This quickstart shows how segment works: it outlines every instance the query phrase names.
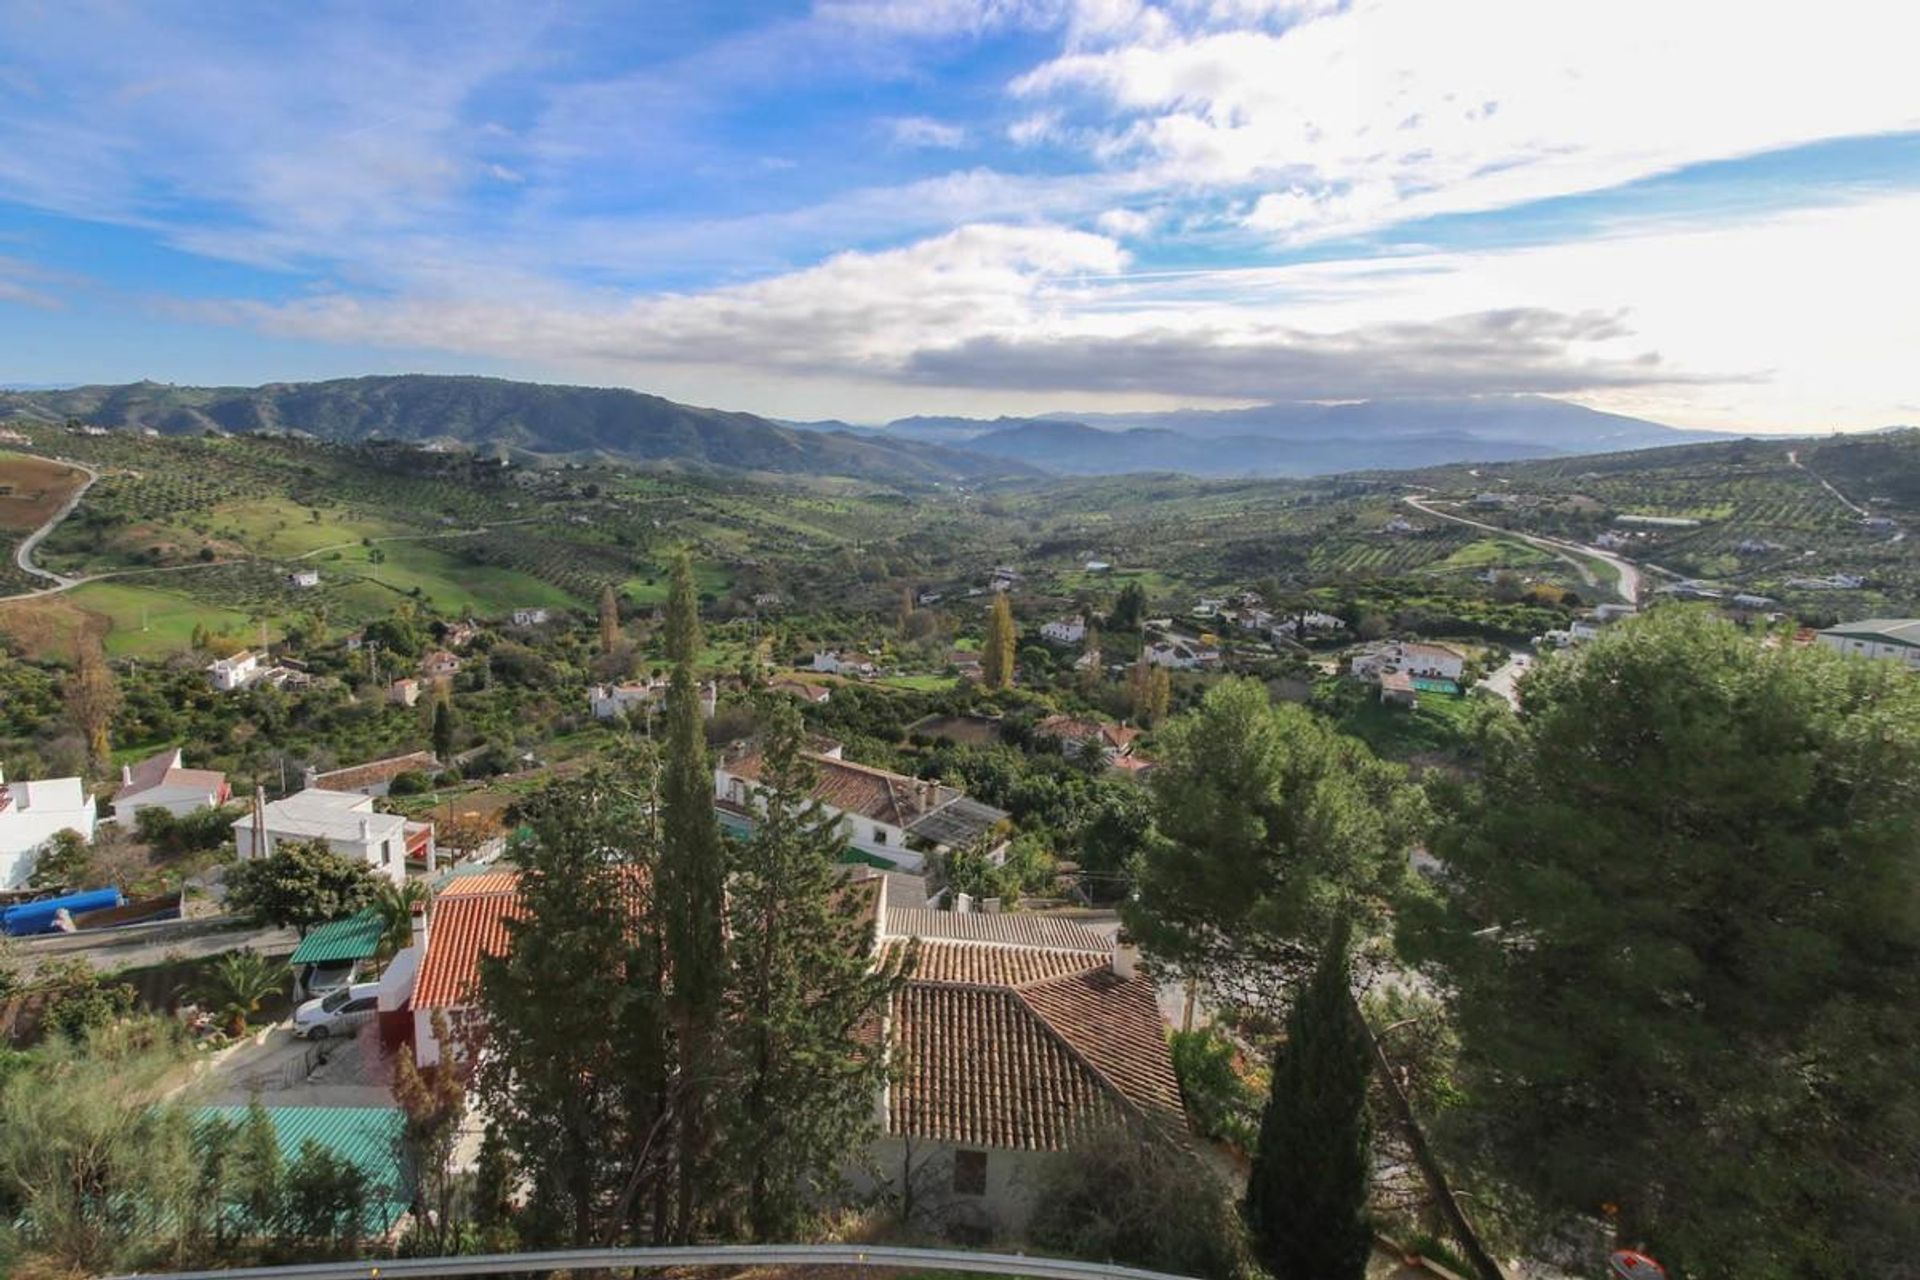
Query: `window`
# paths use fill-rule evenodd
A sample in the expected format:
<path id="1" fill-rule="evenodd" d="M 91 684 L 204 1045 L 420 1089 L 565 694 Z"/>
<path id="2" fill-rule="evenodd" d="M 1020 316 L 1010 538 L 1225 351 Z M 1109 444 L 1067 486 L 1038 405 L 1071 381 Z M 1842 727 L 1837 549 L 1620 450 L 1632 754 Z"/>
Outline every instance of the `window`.
<path id="1" fill-rule="evenodd" d="M 873 828 L 872 835 L 873 844 L 884 845 L 887 843 L 887 832 L 882 828 L 877 826 Z"/>
<path id="2" fill-rule="evenodd" d="M 391 864 L 391 844 L 390 840 L 383 840 L 381 845 L 382 865 L 387 866 Z"/>
<path id="3" fill-rule="evenodd" d="M 374 1011 L 377 1001 L 377 996 L 364 996 L 352 1000 L 346 1004 L 343 1012 L 347 1014 L 354 1014 Z"/>
<path id="4" fill-rule="evenodd" d="M 953 1158 L 953 1190 L 955 1194 L 974 1195 L 985 1195 L 987 1188 L 987 1153 L 983 1151 L 955 1150 Z"/>

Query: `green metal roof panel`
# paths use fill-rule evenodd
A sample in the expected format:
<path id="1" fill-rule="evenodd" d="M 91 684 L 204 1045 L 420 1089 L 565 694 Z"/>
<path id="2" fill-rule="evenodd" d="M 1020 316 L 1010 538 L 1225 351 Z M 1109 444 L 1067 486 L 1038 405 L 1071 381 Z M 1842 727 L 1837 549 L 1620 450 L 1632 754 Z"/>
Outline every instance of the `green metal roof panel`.
<path id="1" fill-rule="evenodd" d="M 385 925 L 376 909 L 367 908 L 356 915 L 319 926 L 309 933 L 292 954 L 289 964 L 300 965 L 357 960 L 371 957 L 377 952 Z"/>
<path id="2" fill-rule="evenodd" d="M 283 1159 L 290 1162 L 297 1158 L 304 1143 L 310 1140 L 352 1163 L 366 1175 L 369 1191 L 363 1228 L 371 1235 L 385 1235 L 408 1210 L 410 1198 L 398 1145 L 404 1124 L 403 1111 L 392 1107 L 270 1107 L 263 1108 L 274 1127 Z M 198 1107 L 195 1118 L 201 1122 L 217 1120 L 236 1125 L 246 1122 L 250 1108 L 244 1106 Z"/>

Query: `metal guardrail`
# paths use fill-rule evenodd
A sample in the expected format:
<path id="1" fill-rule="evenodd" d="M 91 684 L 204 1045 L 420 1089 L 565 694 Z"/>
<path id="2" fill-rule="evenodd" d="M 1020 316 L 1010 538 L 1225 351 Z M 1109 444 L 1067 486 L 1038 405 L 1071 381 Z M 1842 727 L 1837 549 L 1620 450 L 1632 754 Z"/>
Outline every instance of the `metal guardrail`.
<path id="1" fill-rule="evenodd" d="M 1080 1261 L 956 1250 L 854 1245 L 761 1245 L 611 1248 L 352 1262 L 337 1262 L 185 1272 L 145 1273 L 121 1280 L 408 1280 L 426 1277 L 501 1275 L 640 1267 L 787 1265 L 851 1265 L 882 1268 L 912 1268 L 1031 1277 L 1035 1280 L 1191 1280 L 1167 1273 Z"/>

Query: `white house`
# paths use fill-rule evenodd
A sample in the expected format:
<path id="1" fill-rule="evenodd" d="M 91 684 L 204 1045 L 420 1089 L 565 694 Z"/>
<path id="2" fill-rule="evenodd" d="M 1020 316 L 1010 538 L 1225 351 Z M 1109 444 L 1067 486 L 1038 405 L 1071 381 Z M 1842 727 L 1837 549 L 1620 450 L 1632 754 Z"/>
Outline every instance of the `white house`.
<path id="1" fill-rule="evenodd" d="M 874 676 L 878 670 L 875 664 L 856 654 L 834 651 L 818 651 L 813 654 L 810 669 L 816 672 L 855 676 L 865 678 Z"/>
<path id="2" fill-rule="evenodd" d="M 310 788 L 264 805 L 264 840 L 257 841 L 252 814 L 237 819 L 232 827 L 240 860 L 269 856 L 284 842 L 321 840 L 338 855 L 366 863 L 375 873 L 403 883 L 409 858 L 424 863 L 430 872 L 438 866 L 433 824 L 410 822 L 402 816 L 375 812 L 373 797 L 351 792 Z"/>
<path id="3" fill-rule="evenodd" d="M 649 680 L 616 684 L 596 684 L 589 688 L 588 695 L 591 712 L 598 719 L 610 719 L 646 708 L 664 694 L 664 683 Z"/>
<path id="4" fill-rule="evenodd" d="M 140 809 L 161 807 L 177 817 L 205 808 L 222 806 L 232 797 L 227 776 L 222 771 L 184 768 L 182 751 L 176 748 L 163 751 L 135 765 L 122 765 L 120 785 L 111 802 L 113 820 L 123 828 L 132 828 Z"/>
<path id="5" fill-rule="evenodd" d="M 523 627 L 530 626 L 543 625 L 549 621 L 549 611 L 543 607 L 517 609 L 512 612 L 512 620 L 514 625 Z"/>
<path id="6" fill-rule="evenodd" d="M 1868 619 L 1856 622 L 1841 624 L 1816 633 L 1818 642 L 1839 652 L 1874 658 L 1898 659 L 1920 670 L 1920 619 Z"/>
<path id="7" fill-rule="evenodd" d="M 1041 627 L 1041 636 L 1050 643 L 1062 645 L 1074 645 L 1084 640 L 1087 630 L 1085 620 L 1082 616 L 1076 615 L 1068 618 L 1051 621 Z"/>
<path id="8" fill-rule="evenodd" d="M 249 650 L 244 650 L 225 658 L 216 660 L 206 668 L 214 689 L 223 692 L 233 691 L 244 687 L 258 678 L 261 674 L 259 656 Z"/>
<path id="9" fill-rule="evenodd" d="M 1173 638 L 1149 644 L 1143 652 L 1148 664 L 1173 669 L 1193 669 L 1218 663 L 1221 655 L 1218 650 L 1197 641 Z"/>
<path id="10" fill-rule="evenodd" d="M 1462 679 L 1466 661 L 1463 655 L 1448 647 L 1422 642 L 1397 642 L 1354 655 L 1349 668 L 1355 677 L 1376 680 L 1386 673 L 1400 673 L 1412 677 L 1458 681 Z"/>
<path id="11" fill-rule="evenodd" d="M 97 814 L 93 800 L 86 795 L 81 779 L 74 777 L 7 783 L 0 773 L 0 890 L 22 887 L 31 875 L 40 849 L 60 831 L 74 830 L 90 843 L 95 833 Z"/>
<path id="12" fill-rule="evenodd" d="M 311 588 L 319 586 L 321 580 L 319 571 L 314 569 L 299 569 L 287 574 L 288 585 L 295 588 Z"/>
<path id="13" fill-rule="evenodd" d="M 920 872 L 926 864 L 926 855 L 969 846 L 997 831 L 1009 814 L 969 798 L 953 787 L 841 759 L 836 745 L 827 751 L 804 753 L 815 774 L 812 797 L 831 813 L 838 816 L 849 844 L 859 852 L 901 871 Z M 766 762 L 756 745 L 736 742 L 722 757 L 714 771 L 715 797 L 720 806 L 751 822 Z M 995 861 L 1004 856 L 1005 840 L 987 856 Z"/>

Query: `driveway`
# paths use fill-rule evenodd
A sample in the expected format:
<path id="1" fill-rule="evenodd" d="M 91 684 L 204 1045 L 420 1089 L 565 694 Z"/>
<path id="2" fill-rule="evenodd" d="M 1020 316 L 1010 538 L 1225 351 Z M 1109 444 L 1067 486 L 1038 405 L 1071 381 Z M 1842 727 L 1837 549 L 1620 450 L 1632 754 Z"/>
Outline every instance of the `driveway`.
<path id="1" fill-rule="evenodd" d="M 1517 681 L 1532 668 L 1532 655 L 1518 650 L 1509 653 L 1508 660 L 1480 681 L 1479 687 L 1487 689 L 1505 700 L 1516 711 L 1520 710 L 1517 692 Z"/>
<path id="2" fill-rule="evenodd" d="M 376 1026 L 369 1024 L 354 1038 L 310 1042 L 293 1037 L 289 1024 L 274 1025 L 261 1045 L 246 1044 L 221 1056 L 201 1081 L 198 1101 L 206 1105 L 247 1105 L 257 1096 L 264 1106 L 390 1106 L 395 1104 L 390 1086 L 392 1060 L 382 1053 Z"/>

